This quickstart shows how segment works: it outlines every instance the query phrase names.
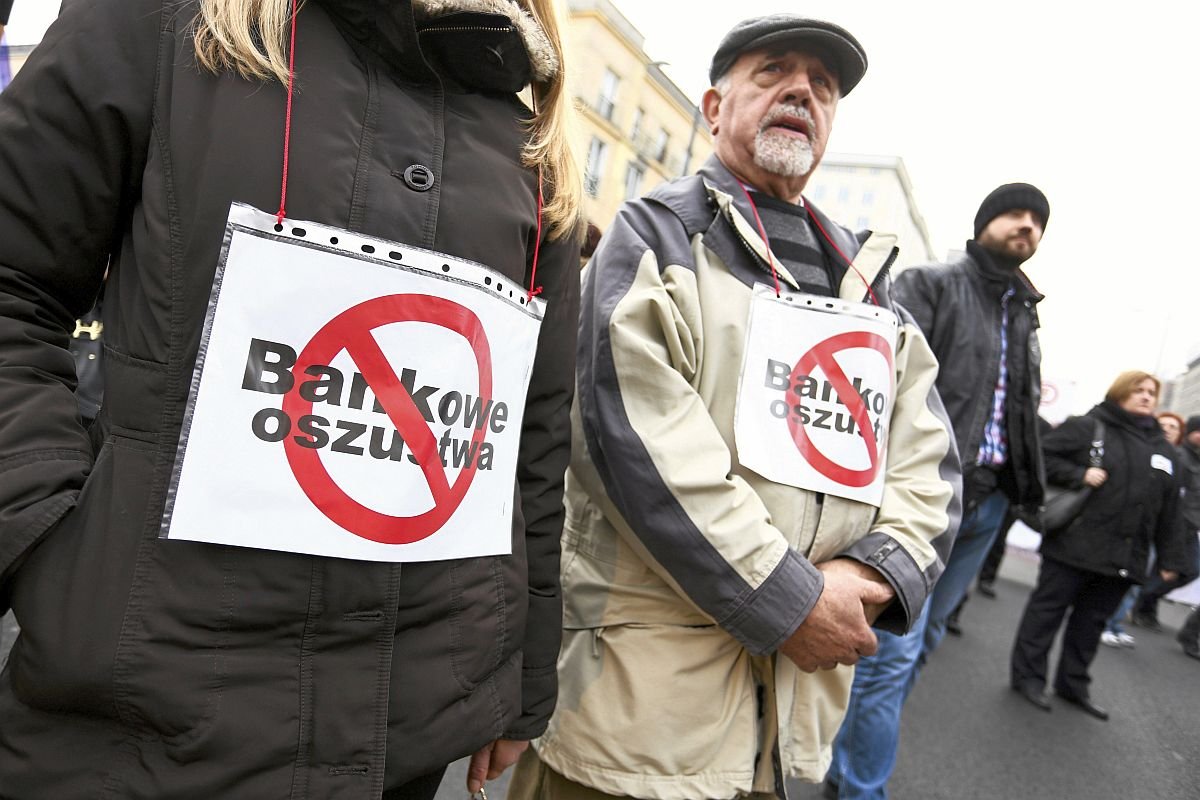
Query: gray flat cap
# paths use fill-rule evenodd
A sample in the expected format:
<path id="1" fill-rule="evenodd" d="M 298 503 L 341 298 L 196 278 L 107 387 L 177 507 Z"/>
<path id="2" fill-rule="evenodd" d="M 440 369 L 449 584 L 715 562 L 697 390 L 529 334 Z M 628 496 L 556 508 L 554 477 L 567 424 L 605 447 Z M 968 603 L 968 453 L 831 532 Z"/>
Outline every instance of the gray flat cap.
<path id="1" fill-rule="evenodd" d="M 799 17 L 791 14 L 775 14 L 742 21 L 733 27 L 725 36 L 713 57 L 709 74 L 710 82 L 714 84 L 723 76 L 744 52 L 792 43 L 808 45 L 817 50 L 823 57 L 827 55 L 835 62 L 828 65 L 838 74 L 841 96 L 848 95 L 864 76 L 867 68 L 867 57 L 861 44 L 846 30 L 829 22 Z"/>

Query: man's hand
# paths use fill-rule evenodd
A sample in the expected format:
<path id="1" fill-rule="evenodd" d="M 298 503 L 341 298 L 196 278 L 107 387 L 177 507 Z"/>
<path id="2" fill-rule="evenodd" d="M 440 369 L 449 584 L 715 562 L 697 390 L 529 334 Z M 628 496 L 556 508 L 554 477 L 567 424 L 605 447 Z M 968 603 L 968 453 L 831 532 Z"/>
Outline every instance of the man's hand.
<path id="1" fill-rule="evenodd" d="M 1178 579 L 1179 573 L 1174 570 L 1160 570 L 1160 576 L 1163 581 L 1167 583 L 1170 583 Z"/>
<path id="2" fill-rule="evenodd" d="M 473 796 L 483 787 L 485 781 L 495 779 L 516 762 L 529 745 L 529 741 L 498 739 L 488 744 L 472 755 L 467 774 L 467 785 L 468 793 Z"/>
<path id="3" fill-rule="evenodd" d="M 1107 479 L 1107 473 L 1104 469 L 1095 467 L 1089 467 L 1086 471 L 1083 480 L 1084 484 L 1093 488 L 1099 488 Z"/>
<path id="4" fill-rule="evenodd" d="M 824 574 L 824 588 L 813 609 L 803 623 L 779 649 L 804 672 L 835 668 L 837 664 L 852 665 L 863 655 L 874 655 L 879 644 L 869 625 L 894 598 L 894 590 L 877 570 L 853 559 L 836 559 L 816 565 Z"/>

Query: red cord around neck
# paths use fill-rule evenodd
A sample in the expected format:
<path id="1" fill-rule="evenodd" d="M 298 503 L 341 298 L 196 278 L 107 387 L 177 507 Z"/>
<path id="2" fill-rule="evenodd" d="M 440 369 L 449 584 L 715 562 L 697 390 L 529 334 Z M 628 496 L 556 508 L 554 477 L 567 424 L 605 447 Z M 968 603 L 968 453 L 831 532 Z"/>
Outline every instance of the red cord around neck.
<path id="1" fill-rule="evenodd" d="M 738 182 L 749 203 L 762 240 L 765 247 L 777 297 L 781 297 L 781 288 L 776 268 L 773 262 L 773 258 L 771 246 L 767 235 L 759 214 L 756 204 L 744 184 L 739 180 Z"/>
<path id="2" fill-rule="evenodd" d="M 295 71 L 295 52 L 297 5 L 297 0 L 291 0 L 290 40 L 287 97 L 285 120 L 282 175 L 280 204 L 276 215 L 277 225 L 281 225 L 286 215 L 286 202 L 289 167 L 290 141 L 291 135 Z"/>

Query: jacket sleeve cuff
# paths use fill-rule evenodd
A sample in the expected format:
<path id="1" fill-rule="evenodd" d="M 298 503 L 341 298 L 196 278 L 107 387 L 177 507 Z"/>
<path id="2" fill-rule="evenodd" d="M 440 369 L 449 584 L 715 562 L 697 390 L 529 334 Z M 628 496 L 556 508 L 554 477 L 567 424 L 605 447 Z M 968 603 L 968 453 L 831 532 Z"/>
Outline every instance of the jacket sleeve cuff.
<path id="1" fill-rule="evenodd" d="M 815 605 L 823 589 L 824 579 L 822 573 L 796 551 L 788 548 L 780 562 L 763 583 L 727 618 L 720 621 L 721 626 L 755 655 L 765 655 L 778 649 L 804 621 Z"/>
<path id="2" fill-rule="evenodd" d="M 896 592 L 896 599 L 874 623 L 874 627 L 899 635 L 907 632 L 919 616 L 930 591 L 936 576 L 927 576 L 914 559 L 894 538 L 882 532 L 875 532 L 861 540 L 839 555 L 864 563 L 880 572 Z"/>
<path id="3" fill-rule="evenodd" d="M 528 741 L 538 737 L 545 731 L 556 704 L 557 690 L 557 664 L 553 664 L 543 667 L 522 669 L 522 714 L 505 731 L 500 738 L 521 741 Z"/>

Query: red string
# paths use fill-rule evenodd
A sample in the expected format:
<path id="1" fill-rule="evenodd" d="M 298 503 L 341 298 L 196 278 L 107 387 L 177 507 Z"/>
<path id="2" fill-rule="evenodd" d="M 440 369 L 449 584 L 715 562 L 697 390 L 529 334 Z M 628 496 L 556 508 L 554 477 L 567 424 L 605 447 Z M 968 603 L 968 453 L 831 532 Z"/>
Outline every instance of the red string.
<path id="1" fill-rule="evenodd" d="M 297 0 L 291 0 L 291 20 L 289 58 L 289 68 L 283 152 L 283 162 L 280 205 L 276 216 L 277 220 L 277 225 L 281 225 L 286 215 L 286 202 L 289 166 L 290 143 L 295 72 L 294 68 L 295 58 L 295 51 L 297 4 Z"/>
<path id="2" fill-rule="evenodd" d="M 873 304 L 880 305 L 871 285 L 854 265 L 852 260 L 845 254 L 834 240 L 829 235 L 816 217 L 808 208 L 806 203 L 805 207 L 808 217 L 817 228 L 823 237 L 846 262 L 849 268 L 855 272 L 866 286 L 868 294 Z"/>
<path id="3" fill-rule="evenodd" d="M 532 300 L 536 296 L 542 293 L 543 287 L 539 286 L 535 288 L 537 268 L 540 250 L 540 243 L 542 238 L 544 197 L 543 190 L 543 177 L 541 168 L 539 166 L 537 178 L 538 182 L 537 215 L 536 237 L 531 269 L 531 274 L 528 292 L 528 300 Z M 538 108 L 536 88 L 531 85 L 530 89 L 532 108 L 536 118 Z"/>
<path id="4" fill-rule="evenodd" d="M 739 181 L 739 185 L 742 189 L 750 205 L 763 242 L 767 252 L 768 261 L 771 271 L 777 297 L 781 297 L 781 288 L 776 269 L 773 262 L 773 258 L 770 243 L 764 227 L 761 221 L 756 205 L 744 184 Z"/>
<path id="5" fill-rule="evenodd" d="M 542 292 L 543 287 L 539 286 L 535 287 L 537 267 L 542 236 L 543 214 L 543 207 L 544 201 L 542 183 L 542 173 L 539 167 L 538 174 L 538 195 L 537 218 L 537 231 L 534 251 L 532 261 L 530 282 L 529 286 L 528 299 L 531 300 Z"/>

